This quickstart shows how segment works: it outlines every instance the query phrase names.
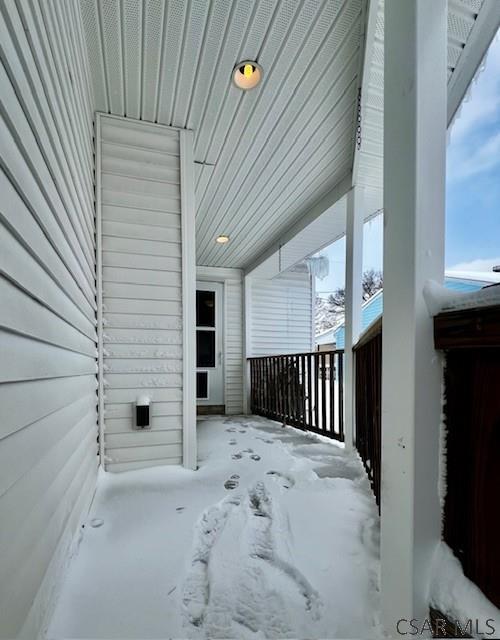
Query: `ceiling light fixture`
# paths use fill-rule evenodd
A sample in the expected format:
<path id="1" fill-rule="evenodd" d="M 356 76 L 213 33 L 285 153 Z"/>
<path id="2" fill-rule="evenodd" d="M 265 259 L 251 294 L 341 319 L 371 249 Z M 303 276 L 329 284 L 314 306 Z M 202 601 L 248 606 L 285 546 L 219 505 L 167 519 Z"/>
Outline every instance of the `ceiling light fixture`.
<path id="1" fill-rule="evenodd" d="M 220 235 L 216 238 L 216 242 L 220 244 L 226 244 L 228 243 L 230 239 L 229 236 L 225 235 Z"/>
<path id="2" fill-rule="evenodd" d="M 244 90 L 249 90 L 255 88 L 261 81 L 263 74 L 262 67 L 254 61 L 245 60 L 236 65 L 233 70 L 233 81 L 236 86 L 237 87 Z"/>

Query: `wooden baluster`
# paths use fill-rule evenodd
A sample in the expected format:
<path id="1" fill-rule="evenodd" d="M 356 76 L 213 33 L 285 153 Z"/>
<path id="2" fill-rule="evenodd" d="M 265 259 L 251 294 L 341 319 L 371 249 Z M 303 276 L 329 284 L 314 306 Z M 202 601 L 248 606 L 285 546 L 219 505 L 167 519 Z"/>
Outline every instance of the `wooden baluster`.
<path id="1" fill-rule="evenodd" d="M 250 360 L 250 411 L 255 414 L 255 360 Z"/>
<path id="2" fill-rule="evenodd" d="M 283 409 L 283 386 L 281 372 L 281 368 L 282 358 L 278 356 L 276 366 L 276 370 L 278 389 L 278 420 L 282 421 L 284 412 Z"/>
<path id="3" fill-rule="evenodd" d="M 301 370 L 301 375 L 300 379 L 301 389 L 301 424 L 302 428 L 306 429 L 307 425 L 306 418 L 306 358 L 305 354 L 300 356 Z"/>
<path id="4" fill-rule="evenodd" d="M 292 373 L 293 395 L 293 418 L 294 426 L 298 426 L 298 393 L 297 372 L 298 374 L 297 365 L 297 358 L 294 356 L 292 356 Z"/>
<path id="5" fill-rule="evenodd" d="M 269 416 L 269 391 L 270 393 L 269 385 L 268 362 L 269 358 L 264 358 L 264 411 L 267 416 Z"/>
<path id="6" fill-rule="evenodd" d="M 264 360 L 261 358 L 259 358 L 259 407 L 262 414 L 264 411 Z"/>
<path id="7" fill-rule="evenodd" d="M 321 355 L 321 412 L 322 416 L 321 421 L 321 428 L 325 435 L 330 435 L 327 432 L 327 399 L 326 395 L 327 391 L 326 378 L 326 357 L 324 352 Z"/>
<path id="8" fill-rule="evenodd" d="M 335 392 L 335 355 L 332 351 L 328 356 L 329 360 L 329 395 L 330 393 L 329 412 L 330 431 L 332 437 L 336 437 L 335 422 L 335 400 L 334 396 Z"/>
<path id="9" fill-rule="evenodd" d="M 278 394 L 276 410 L 276 420 L 283 420 L 282 402 L 282 389 L 280 372 L 280 368 L 281 358 L 277 357 L 276 360 L 276 387 L 278 391 Z"/>
<path id="10" fill-rule="evenodd" d="M 256 405 L 256 412 L 260 414 L 260 374 L 259 376 L 260 368 L 260 360 L 256 360 L 255 363 L 255 367 L 256 389 L 255 397 Z"/>
<path id="11" fill-rule="evenodd" d="M 313 373 L 313 355 L 309 354 L 307 357 L 307 399 L 308 401 L 307 424 L 308 428 L 313 426 Z"/>
<path id="12" fill-rule="evenodd" d="M 313 369 L 314 375 L 314 419 L 315 417 L 314 423 L 315 429 L 319 430 L 319 374 L 319 351 L 313 355 L 314 365 Z"/>
<path id="13" fill-rule="evenodd" d="M 272 403 L 271 410 L 273 419 L 276 419 L 277 409 L 276 411 L 277 395 L 276 381 L 275 372 L 275 357 L 270 357 L 270 374 L 272 389 Z"/>
<path id="14" fill-rule="evenodd" d="M 344 411 L 343 388 L 343 352 L 339 352 L 338 357 L 338 385 L 339 393 L 338 404 L 339 426 L 339 439 L 344 442 Z"/>

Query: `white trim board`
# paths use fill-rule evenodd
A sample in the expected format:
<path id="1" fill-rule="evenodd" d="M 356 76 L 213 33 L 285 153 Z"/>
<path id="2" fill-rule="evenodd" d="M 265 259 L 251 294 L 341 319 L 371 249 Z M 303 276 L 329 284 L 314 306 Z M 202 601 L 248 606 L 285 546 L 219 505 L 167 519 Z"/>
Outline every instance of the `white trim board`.
<path id="1" fill-rule="evenodd" d="M 183 463 L 186 468 L 197 469 L 196 407 L 196 318 L 195 313 L 196 279 L 195 198 L 193 143 L 193 131 L 181 130 L 180 135 L 181 218 L 182 240 L 182 269 L 183 345 Z"/>
<path id="2" fill-rule="evenodd" d="M 96 223 L 96 288 L 97 314 L 97 339 L 98 361 L 97 381 L 98 414 L 99 454 L 100 466 L 104 468 L 104 375 L 103 340 L 103 303 L 102 280 L 102 229 L 101 164 L 101 114 L 96 114 L 95 127 L 95 189 Z"/>
<path id="3" fill-rule="evenodd" d="M 244 399 L 243 395 L 244 383 L 244 343 L 245 339 L 243 309 L 244 305 L 243 280 L 243 270 L 235 268 L 223 268 L 207 266 L 196 266 L 197 281 L 219 282 L 224 285 L 224 394 L 226 414 L 238 414 L 244 411 Z"/>

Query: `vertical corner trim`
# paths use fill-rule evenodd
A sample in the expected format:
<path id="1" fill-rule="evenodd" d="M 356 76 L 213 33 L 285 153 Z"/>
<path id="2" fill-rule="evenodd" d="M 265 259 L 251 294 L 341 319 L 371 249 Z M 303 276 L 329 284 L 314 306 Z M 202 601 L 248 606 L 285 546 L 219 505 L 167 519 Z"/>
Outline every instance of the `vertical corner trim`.
<path id="1" fill-rule="evenodd" d="M 182 297 L 183 319 L 183 466 L 192 469 L 197 469 L 196 406 L 196 394 L 195 383 L 196 379 L 195 336 L 196 259 L 195 228 L 194 160 L 193 155 L 193 132 L 188 130 L 180 130 L 180 158 L 182 253 Z"/>
<path id="2" fill-rule="evenodd" d="M 101 114 L 96 112 L 95 117 L 95 214 L 96 236 L 96 279 L 97 331 L 98 371 L 97 375 L 98 387 L 97 391 L 98 395 L 98 421 L 99 443 L 99 453 L 100 465 L 105 469 L 104 430 L 105 432 L 104 417 L 104 381 L 103 358 L 103 303 L 102 280 L 102 223 L 101 200 Z"/>

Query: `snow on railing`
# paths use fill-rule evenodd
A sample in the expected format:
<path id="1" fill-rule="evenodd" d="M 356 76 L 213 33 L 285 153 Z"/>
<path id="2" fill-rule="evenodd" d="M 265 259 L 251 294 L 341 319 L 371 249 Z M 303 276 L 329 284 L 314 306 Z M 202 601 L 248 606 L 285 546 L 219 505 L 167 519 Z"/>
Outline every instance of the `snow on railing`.
<path id="1" fill-rule="evenodd" d="M 480 308 L 490 306 L 500 305 L 500 284 L 494 284 L 485 287 L 477 291 L 463 293 L 451 290 L 431 280 L 426 282 L 423 292 L 424 297 L 430 316 L 434 316 L 443 311 L 453 311 L 467 309 Z"/>

